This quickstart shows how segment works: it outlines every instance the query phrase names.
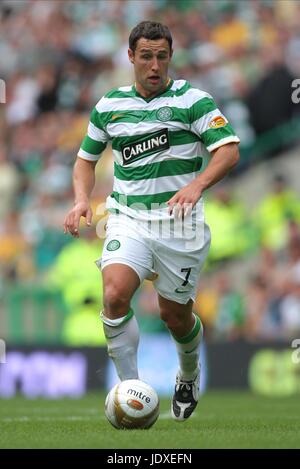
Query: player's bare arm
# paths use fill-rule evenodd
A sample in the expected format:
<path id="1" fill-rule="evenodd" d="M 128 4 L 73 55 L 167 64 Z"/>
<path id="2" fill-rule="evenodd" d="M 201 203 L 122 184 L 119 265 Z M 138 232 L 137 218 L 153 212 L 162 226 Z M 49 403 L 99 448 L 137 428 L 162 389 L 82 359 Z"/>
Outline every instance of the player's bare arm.
<path id="1" fill-rule="evenodd" d="M 75 200 L 73 208 L 68 213 L 64 222 L 64 233 L 69 233 L 75 237 L 79 237 L 79 227 L 80 219 L 82 216 L 86 218 L 86 222 L 87 226 L 91 225 L 92 217 L 92 211 L 90 205 L 89 198 L 95 183 L 95 170 L 96 162 L 85 160 L 79 157 L 78 157 L 75 163 L 73 173 L 73 184 L 75 196 Z"/>
<path id="2" fill-rule="evenodd" d="M 238 145 L 235 143 L 229 143 L 218 148 L 212 152 L 212 158 L 204 171 L 195 179 L 176 193 L 167 203 L 169 206 L 169 210 L 170 216 L 173 212 L 175 216 L 182 216 L 182 214 L 187 215 L 191 210 L 200 198 L 204 190 L 210 187 L 222 179 L 239 161 L 239 154 Z"/>

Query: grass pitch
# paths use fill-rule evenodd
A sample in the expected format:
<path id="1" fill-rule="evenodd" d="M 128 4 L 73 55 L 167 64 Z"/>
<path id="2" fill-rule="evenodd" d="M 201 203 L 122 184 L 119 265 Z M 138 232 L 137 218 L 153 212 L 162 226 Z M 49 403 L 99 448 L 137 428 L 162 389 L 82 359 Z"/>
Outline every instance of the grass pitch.
<path id="1" fill-rule="evenodd" d="M 0 400 L 0 425 L 1 431 L 0 448 L 77 448 L 138 449 L 142 448 L 155 449 L 174 448 L 178 449 L 207 448 L 300 448 L 300 418 L 299 396 L 285 398 L 269 398 L 259 397 L 246 392 L 207 392 L 200 400 L 195 414 L 185 422 L 176 422 L 171 419 L 169 409 L 171 400 L 161 399 L 161 414 L 155 425 L 150 430 L 116 430 L 107 421 L 104 415 L 104 394 L 93 394 L 77 400 L 29 400 L 19 397 L 9 400 Z"/>

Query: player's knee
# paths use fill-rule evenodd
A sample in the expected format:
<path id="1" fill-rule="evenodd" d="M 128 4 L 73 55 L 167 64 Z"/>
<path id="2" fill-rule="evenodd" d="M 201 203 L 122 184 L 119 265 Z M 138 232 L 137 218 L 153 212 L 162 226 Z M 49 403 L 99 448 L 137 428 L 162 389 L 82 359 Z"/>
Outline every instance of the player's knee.
<path id="1" fill-rule="evenodd" d="M 104 307 L 106 312 L 110 313 L 110 315 L 118 317 L 127 314 L 128 310 L 130 306 L 130 298 L 129 298 L 125 288 L 121 286 L 115 284 L 111 284 L 106 286 L 104 294 Z"/>
<path id="2" fill-rule="evenodd" d="M 183 326 L 184 322 L 184 318 L 174 315 L 173 311 L 165 310 L 161 310 L 160 314 L 160 318 L 164 321 L 167 327 L 172 331 L 179 330 Z"/>

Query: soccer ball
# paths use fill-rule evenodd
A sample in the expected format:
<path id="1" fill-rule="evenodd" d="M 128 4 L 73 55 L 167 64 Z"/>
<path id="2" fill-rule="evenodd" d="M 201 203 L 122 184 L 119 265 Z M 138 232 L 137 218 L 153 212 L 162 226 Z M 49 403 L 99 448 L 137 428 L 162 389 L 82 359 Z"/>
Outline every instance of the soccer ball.
<path id="1" fill-rule="evenodd" d="M 106 398 L 105 405 L 105 414 L 109 422 L 117 429 L 149 429 L 155 422 L 159 415 L 159 399 L 157 393 L 151 386 L 140 380 L 136 379 L 130 379 L 117 384 L 111 389 Z"/>

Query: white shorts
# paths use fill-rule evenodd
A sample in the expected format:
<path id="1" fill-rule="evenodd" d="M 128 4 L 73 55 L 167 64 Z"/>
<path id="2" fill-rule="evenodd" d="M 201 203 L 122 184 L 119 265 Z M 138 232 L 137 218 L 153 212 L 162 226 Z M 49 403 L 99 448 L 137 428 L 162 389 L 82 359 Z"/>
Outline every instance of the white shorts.
<path id="1" fill-rule="evenodd" d="M 190 299 L 195 300 L 198 281 L 201 269 L 207 256 L 210 244 L 210 230 L 204 222 L 193 227 L 193 237 L 189 230 L 183 234 L 174 228 L 174 221 L 170 229 L 165 230 L 162 236 L 162 229 L 158 222 L 153 223 L 137 220 L 122 214 L 111 214 L 107 222 L 106 235 L 102 256 L 96 263 L 99 268 L 103 269 L 110 264 L 119 263 L 128 265 L 137 273 L 141 282 L 145 279 L 153 280 L 154 289 L 163 297 L 185 305 Z M 171 232 L 171 237 L 167 234 Z"/>

